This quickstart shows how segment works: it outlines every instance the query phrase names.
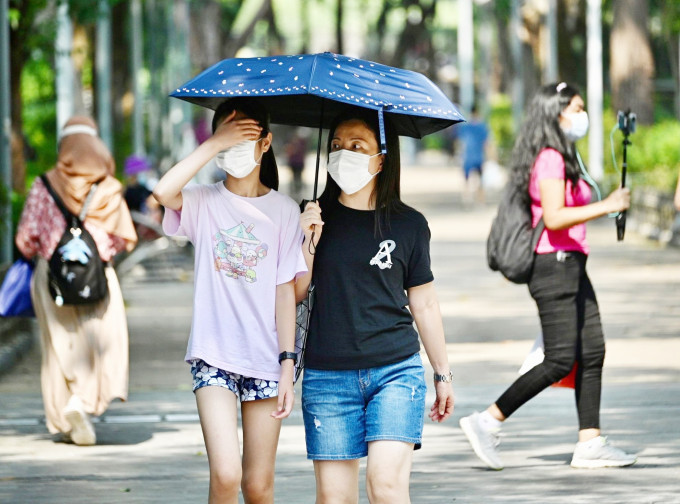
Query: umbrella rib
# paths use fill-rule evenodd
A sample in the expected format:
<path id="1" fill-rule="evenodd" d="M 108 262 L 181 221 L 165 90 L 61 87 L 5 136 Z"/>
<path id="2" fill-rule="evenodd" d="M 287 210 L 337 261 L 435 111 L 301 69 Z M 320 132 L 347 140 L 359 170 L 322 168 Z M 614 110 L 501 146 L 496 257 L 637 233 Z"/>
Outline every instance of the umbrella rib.
<path id="1" fill-rule="evenodd" d="M 312 87 L 312 81 L 316 70 L 317 62 L 318 55 L 314 55 L 312 65 L 308 82 L 307 91 L 309 93 L 311 93 Z"/>

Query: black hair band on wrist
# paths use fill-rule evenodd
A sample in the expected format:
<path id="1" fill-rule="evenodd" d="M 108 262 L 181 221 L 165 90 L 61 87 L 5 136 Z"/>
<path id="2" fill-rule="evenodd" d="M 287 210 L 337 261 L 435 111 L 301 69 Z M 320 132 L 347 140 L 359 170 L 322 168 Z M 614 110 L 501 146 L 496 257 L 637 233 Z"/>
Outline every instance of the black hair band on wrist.
<path id="1" fill-rule="evenodd" d="M 291 359 L 292 360 L 296 363 L 297 363 L 297 354 L 293 352 L 283 352 L 279 354 L 278 358 L 279 364 L 281 364 L 283 360 Z"/>

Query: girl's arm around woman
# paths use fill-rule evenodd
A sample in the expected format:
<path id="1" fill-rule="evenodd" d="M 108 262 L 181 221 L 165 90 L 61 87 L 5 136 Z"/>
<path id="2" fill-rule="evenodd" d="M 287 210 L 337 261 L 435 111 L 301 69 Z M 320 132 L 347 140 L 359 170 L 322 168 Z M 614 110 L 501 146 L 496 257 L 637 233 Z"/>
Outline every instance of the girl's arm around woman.
<path id="1" fill-rule="evenodd" d="M 275 313 L 280 352 L 293 352 L 295 343 L 295 297 L 294 280 L 277 285 Z M 294 362 L 291 358 L 280 361 L 281 373 L 278 386 L 278 397 L 277 410 L 270 415 L 274 418 L 280 420 L 289 416 L 294 402 Z"/>

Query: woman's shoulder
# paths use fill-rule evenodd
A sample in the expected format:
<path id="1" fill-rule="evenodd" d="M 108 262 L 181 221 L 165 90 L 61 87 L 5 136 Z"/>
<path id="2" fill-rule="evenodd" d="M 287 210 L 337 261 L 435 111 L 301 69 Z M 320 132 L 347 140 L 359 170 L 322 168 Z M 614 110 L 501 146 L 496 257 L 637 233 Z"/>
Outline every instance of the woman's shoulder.
<path id="1" fill-rule="evenodd" d="M 300 212 L 300 204 L 298 203 L 289 196 L 278 191 L 273 189 L 271 189 L 270 193 L 271 201 L 284 212 L 289 213 L 291 212 L 299 214 Z"/>
<path id="2" fill-rule="evenodd" d="M 563 179 L 565 176 L 565 163 L 563 155 L 555 149 L 550 147 L 547 147 L 540 151 L 536 158 L 533 167 L 533 173 L 534 177 L 545 178 L 559 178 Z"/>
<path id="3" fill-rule="evenodd" d="M 559 151 L 552 147 L 544 147 L 538 154 L 536 158 L 536 163 L 557 163 L 564 164 L 564 156 Z"/>
<path id="4" fill-rule="evenodd" d="M 407 225 L 410 225 L 416 227 L 428 226 L 428 222 L 425 216 L 418 210 L 408 205 L 402 203 L 391 211 L 390 219 L 395 219 Z"/>

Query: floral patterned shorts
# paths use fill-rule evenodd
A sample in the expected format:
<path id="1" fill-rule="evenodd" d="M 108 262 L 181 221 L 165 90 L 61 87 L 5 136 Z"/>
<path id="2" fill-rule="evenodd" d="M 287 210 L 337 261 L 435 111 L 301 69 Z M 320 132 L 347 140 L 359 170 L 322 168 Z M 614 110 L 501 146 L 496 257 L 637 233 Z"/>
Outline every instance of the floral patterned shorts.
<path id="1" fill-rule="evenodd" d="M 206 386 L 218 386 L 227 388 L 239 397 L 241 402 L 252 401 L 271 398 L 278 396 L 278 382 L 255 378 L 246 377 L 235 373 L 231 373 L 210 365 L 200 359 L 196 359 L 191 362 L 191 372 L 193 376 L 193 391 Z"/>

